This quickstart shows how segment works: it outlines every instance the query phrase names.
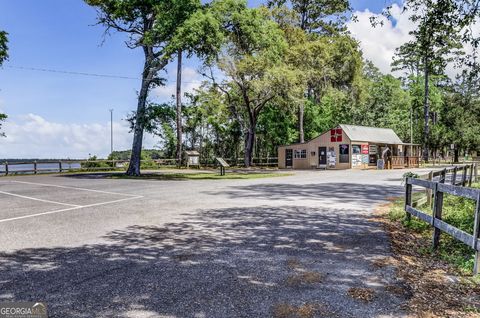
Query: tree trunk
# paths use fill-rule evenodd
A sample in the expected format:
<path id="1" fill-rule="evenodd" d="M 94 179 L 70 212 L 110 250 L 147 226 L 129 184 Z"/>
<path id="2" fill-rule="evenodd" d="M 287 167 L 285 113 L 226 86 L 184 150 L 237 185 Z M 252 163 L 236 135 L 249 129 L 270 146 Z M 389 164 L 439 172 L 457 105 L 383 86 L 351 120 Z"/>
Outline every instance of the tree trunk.
<path id="1" fill-rule="evenodd" d="M 459 163 L 459 149 L 454 149 L 454 163 Z"/>
<path id="2" fill-rule="evenodd" d="M 252 156 L 255 137 L 255 123 L 251 123 L 248 129 L 245 140 L 245 148 L 244 161 L 245 167 L 250 167 L 252 164 Z"/>
<path id="3" fill-rule="evenodd" d="M 304 104 L 301 104 L 299 110 L 299 114 L 298 118 L 299 124 L 299 141 L 300 143 L 304 143 Z"/>
<path id="4" fill-rule="evenodd" d="M 153 76 L 150 65 L 151 57 L 145 52 L 145 57 L 144 70 L 142 74 L 142 80 L 141 89 L 139 94 L 136 115 L 136 119 L 134 127 L 134 135 L 130 160 L 128 170 L 127 168 L 126 174 L 130 176 L 139 176 L 140 174 L 141 154 L 145 121 L 145 113 L 146 103 L 148 92 Z"/>
<path id="5" fill-rule="evenodd" d="M 177 68 L 176 91 L 176 119 L 177 137 L 176 156 L 177 166 L 181 166 L 182 152 L 182 115 L 181 92 L 181 86 L 182 64 L 182 49 L 178 49 L 177 60 Z"/>
<path id="6" fill-rule="evenodd" d="M 427 162 L 428 162 L 429 156 L 428 141 L 429 143 L 429 119 L 430 115 L 429 106 L 429 77 L 428 64 L 428 60 L 429 59 L 425 58 L 424 73 L 425 88 L 424 103 L 424 128 L 423 151 L 423 159 Z"/>

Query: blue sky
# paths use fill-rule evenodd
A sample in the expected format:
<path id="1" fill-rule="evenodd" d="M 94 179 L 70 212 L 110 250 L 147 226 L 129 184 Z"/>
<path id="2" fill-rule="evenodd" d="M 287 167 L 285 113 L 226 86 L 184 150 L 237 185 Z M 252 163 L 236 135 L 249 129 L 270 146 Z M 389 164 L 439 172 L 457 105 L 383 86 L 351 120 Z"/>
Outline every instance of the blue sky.
<path id="1" fill-rule="evenodd" d="M 116 148 L 128 148 L 131 141 L 122 118 L 136 108 L 136 92 L 140 84 L 139 80 L 92 77 L 26 70 L 17 67 L 27 67 L 137 77 L 142 64 L 142 54 L 140 50 L 130 50 L 124 45 L 125 35 L 113 34 L 102 41 L 104 28 L 96 24 L 96 11 L 79 0 L 0 0 L 0 29 L 9 32 L 10 59 L 0 70 L 0 111 L 9 114 L 9 120 L 4 126 L 8 138 L 0 138 L 0 158 L 11 157 L 57 157 L 61 156 L 84 157 L 91 153 L 106 155 L 108 148 L 108 133 L 109 109 L 114 108 L 116 128 Z M 360 12 L 379 12 L 390 1 L 380 0 L 352 0 L 353 7 Z M 202 78 L 193 71 L 199 66 L 196 60 L 187 61 L 184 79 L 187 90 L 196 86 Z M 169 100 L 175 75 L 173 62 L 167 69 L 169 85 L 153 93 L 161 100 Z M 154 146 L 157 141 L 147 136 L 146 146 Z M 39 140 L 24 135 L 28 133 L 43 134 Z M 90 138 L 81 134 L 105 134 L 105 137 Z M 53 137 L 53 133 L 63 135 Z M 94 145 L 100 142 L 102 146 Z M 250 2 L 254 5 L 259 2 Z"/>

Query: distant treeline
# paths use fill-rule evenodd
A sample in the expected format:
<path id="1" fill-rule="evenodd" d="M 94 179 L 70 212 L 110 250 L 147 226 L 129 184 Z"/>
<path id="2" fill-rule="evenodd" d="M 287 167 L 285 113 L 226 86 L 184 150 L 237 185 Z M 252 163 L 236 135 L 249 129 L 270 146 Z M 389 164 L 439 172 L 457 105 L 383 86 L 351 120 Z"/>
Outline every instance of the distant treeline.
<path id="1" fill-rule="evenodd" d="M 142 149 L 141 159 L 144 160 L 154 160 L 162 158 L 165 158 L 165 152 L 161 150 L 151 149 Z M 109 160 L 129 160 L 131 155 L 131 150 L 124 150 L 122 151 L 113 151 L 108 157 Z"/>

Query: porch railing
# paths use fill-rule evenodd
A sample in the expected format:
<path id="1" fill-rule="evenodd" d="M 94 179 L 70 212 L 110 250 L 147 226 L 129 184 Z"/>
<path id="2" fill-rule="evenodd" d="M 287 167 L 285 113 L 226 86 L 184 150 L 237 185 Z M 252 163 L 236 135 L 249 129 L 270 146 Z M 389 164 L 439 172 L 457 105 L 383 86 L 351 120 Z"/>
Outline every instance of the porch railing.
<path id="1" fill-rule="evenodd" d="M 393 156 L 392 159 L 392 168 L 406 168 L 419 167 L 420 158 L 415 156 Z"/>

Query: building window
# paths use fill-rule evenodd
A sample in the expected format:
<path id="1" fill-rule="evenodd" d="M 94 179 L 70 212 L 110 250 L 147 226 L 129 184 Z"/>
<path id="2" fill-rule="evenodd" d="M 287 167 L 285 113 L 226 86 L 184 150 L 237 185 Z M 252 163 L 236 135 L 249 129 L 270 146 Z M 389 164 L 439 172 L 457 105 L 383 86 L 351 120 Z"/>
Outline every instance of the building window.
<path id="1" fill-rule="evenodd" d="M 349 163 L 349 145 L 347 144 L 340 144 L 339 147 L 339 163 Z"/>
<path id="2" fill-rule="evenodd" d="M 352 145 L 352 154 L 361 154 L 361 146 L 359 145 Z"/>
<path id="3" fill-rule="evenodd" d="M 305 149 L 301 150 L 295 150 L 294 154 L 294 158 L 297 159 L 306 159 L 307 157 L 307 153 Z"/>

